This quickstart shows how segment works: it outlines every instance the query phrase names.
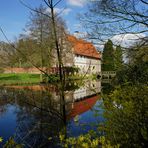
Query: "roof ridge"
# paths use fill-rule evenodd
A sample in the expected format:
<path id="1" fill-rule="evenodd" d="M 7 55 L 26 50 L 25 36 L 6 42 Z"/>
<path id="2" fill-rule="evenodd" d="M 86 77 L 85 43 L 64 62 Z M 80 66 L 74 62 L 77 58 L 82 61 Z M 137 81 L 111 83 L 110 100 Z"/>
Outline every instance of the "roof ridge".
<path id="1" fill-rule="evenodd" d="M 95 47 L 92 43 L 82 39 L 78 39 L 74 36 L 73 35 L 70 35 L 69 34 L 68 39 L 73 45 L 74 49 L 74 53 L 80 55 L 86 56 L 88 57 L 95 58 L 99 59 L 101 57 L 99 53 L 98 53 L 96 48 Z"/>

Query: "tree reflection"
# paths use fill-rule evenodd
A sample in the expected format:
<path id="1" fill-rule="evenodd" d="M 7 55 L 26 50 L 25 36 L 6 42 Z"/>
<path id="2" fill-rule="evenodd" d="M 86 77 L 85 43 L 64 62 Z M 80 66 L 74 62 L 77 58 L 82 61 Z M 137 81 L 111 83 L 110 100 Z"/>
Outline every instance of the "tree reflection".
<path id="1" fill-rule="evenodd" d="M 25 145 L 32 147 L 41 147 L 50 146 L 54 147 L 54 143 L 58 144 L 54 141 L 57 141 L 58 137 L 57 136 L 60 131 L 63 127 L 65 123 L 62 121 L 64 121 L 64 117 L 61 108 L 64 105 L 60 102 L 57 103 L 52 97 L 53 97 L 51 94 L 47 95 L 47 93 L 42 91 L 34 93 L 33 95 L 33 92 L 29 93 L 27 93 L 27 97 L 24 102 L 24 97 L 22 98 L 23 100 L 19 99 L 20 102 L 23 102 L 20 107 L 20 103 L 19 105 L 19 109 L 17 113 L 17 119 L 18 125 L 16 134 L 15 138 L 21 143 L 25 143 Z M 48 140 L 49 137 L 53 137 L 51 141 Z M 61 98 L 57 99 L 60 100 L 60 99 Z"/>
<path id="2" fill-rule="evenodd" d="M 54 146 L 54 143 L 58 144 L 55 142 L 58 138 L 57 136 L 64 125 L 64 118 L 62 110 L 63 104 L 64 103 L 60 102 L 61 99 L 56 94 L 58 92 L 54 92 L 52 96 L 47 90 L 50 88 L 46 86 L 46 89 L 34 92 L 35 91 L 27 90 L 23 90 L 5 89 L 1 89 L 1 94 L 3 99 L 0 99 L 1 106 L 4 108 L 10 102 L 16 106 L 17 125 L 16 132 L 14 136 L 16 141 L 19 143 L 23 143 L 27 147 L 45 147 L 46 145 L 50 146 L 50 145 Z M 51 141 L 48 140 L 49 137 L 53 137 Z M 57 98 L 53 98 L 54 94 Z"/>
<path id="3" fill-rule="evenodd" d="M 92 98 L 88 100 L 93 100 L 94 95 L 96 94 L 95 88 L 97 88 L 97 92 L 100 84 L 96 83 L 92 84 L 88 83 L 89 89 L 86 86 L 75 91 L 72 91 L 72 86 L 74 89 L 79 88 L 75 82 L 69 84 L 65 84 L 64 90 L 56 86 L 46 85 L 41 85 L 40 87 L 36 86 L 13 86 L 1 89 L 1 96 L 3 93 L 3 97 L 7 98 L 5 102 L 2 106 L 6 106 L 9 102 L 16 107 L 15 112 L 17 121 L 17 125 L 15 135 L 14 133 L 14 138 L 17 143 L 23 143 L 27 147 L 57 147 L 59 139 L 59 133 L 64 134 L 66 139 L 67 131 L 67 122 L 71 117 L 70 115 L 72 111 L 73 107 L 75 107 L 74 103 L 82 100 L 86 100 L 76 104 L 81 104 L 84 102 L 86 103 L 82 105 L 88 106 L 86 98 Z M 95 104 L 91 101 L 92 102 L 87 109 L 91 109 L 91 105 Z M 66 87 L 67 88 L 71 91 L 67 91 Z M 92 87 L 90 89 L 90 84 Z M 97 100 L 95 96 L 95 101 Z"/>

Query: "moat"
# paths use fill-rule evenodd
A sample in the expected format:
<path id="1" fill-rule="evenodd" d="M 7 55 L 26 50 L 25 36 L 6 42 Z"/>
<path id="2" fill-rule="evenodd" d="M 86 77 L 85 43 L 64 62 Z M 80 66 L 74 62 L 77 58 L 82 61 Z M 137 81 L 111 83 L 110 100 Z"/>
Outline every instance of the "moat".
<path id="1" fill-rule="evenodd" d="M 60 147 L 59 137 L 59 133 L 66 127 L 66 137 L 77 136 L 87 133 L 90 130 L 97 128 L 98 124 L 104 121 L 104 119 L 102 115 L 103 111 L 102 107 L 101 90 L 101 81 L 91 81 L 87 80 L 82 84 L 79 87 L 77 83 L 68 82 L 64 91 L 64 101 L 60 95 L 60 90 L 54 85 L 40 85 L 18 86 L 8 86 L 0 88 L 0 136 L 3 137 L 3 141 L 1 144 L 1 146 L 12 136 L 17 143 L 21 143 L 25 145 L 25 147 Z M 99 115 L 96 116 L 96 110 L 99 111 Z"/>

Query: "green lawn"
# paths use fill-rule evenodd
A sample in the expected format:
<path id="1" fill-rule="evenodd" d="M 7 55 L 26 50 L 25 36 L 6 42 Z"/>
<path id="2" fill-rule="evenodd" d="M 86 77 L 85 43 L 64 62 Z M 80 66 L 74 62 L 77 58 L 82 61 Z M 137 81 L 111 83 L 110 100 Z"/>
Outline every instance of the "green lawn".
<path id="1" fill-rule="evenodd" d="M 39 83 L 40 81 L 40 75 L 38 74 L 0 74 L 0 85 L 6 85 L 10 84 L 8 85 L 13 84 L 19 84 L 34 83 Z"/>

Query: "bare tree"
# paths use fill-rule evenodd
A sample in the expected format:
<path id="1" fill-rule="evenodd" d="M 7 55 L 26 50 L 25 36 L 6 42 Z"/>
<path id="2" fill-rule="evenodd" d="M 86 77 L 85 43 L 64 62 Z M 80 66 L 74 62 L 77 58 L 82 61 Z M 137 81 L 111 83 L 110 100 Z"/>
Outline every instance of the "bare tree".
<path id="1" fill-rule="evenodd" d="M 34 40 L 36 43 L 38 47 L 37 49 L 37 47 L 34 49 L 36 53 L 38 53 L 39 56 L 36 57 L 40 57 L 36 59 L 37 62 L 39 58 L 40 60 L 40 64 L 38 65 L 42 70 L 45 65 L 48 69 L 50 67 L 52 59 L 51 56 L 51 51 L 54 46 L 53 47 L 52 32 L 51 21 L 49 19 L 44 13 L 47 14 L 46 9 L 44 6 L 40 5 L 39 8 L 36 8 L 34 13 L 34 11 L 32 12 L 31 10 L 31 13 L 29 21 L 26 26 L 25 31 L 29 33 L 27 34 L 23 34 L 20 36 L 21 38 L 26 40 L 26 38 L 29 39 Z M 42 71 L 41 74 L 41 81 L 43 81 Z M 47 72 L 48 74 L 48 71 Z"/>
<path id="2" fill-rule="evenodd" d="M 124 37 L 124 35 L 128 34 L 132 34 L 138 37 L 137 41 L 138 39 L 143 40 L 144 45 L 147 41 L 148 27 L 148 4 L 146 0 L 111 0 L 113 1 L 107 0 L 96 0 L 91 3 L 89 7 L 89 11 L 84 15 L 80 17 L 80 19 L 83 24 L 89 31 L 90 38 L 94 39 L 98 39 L 104 43 L 107 39 L 112 37 L 116 35 L 120 35 L 120 38 Z"/>
<path id="3" fill-rule="evenodd" d="M 38 43 L 39 48 L 40 46 L 41 60 L 41 68 L 33 62 L 32 57 L 31 59 L 29 55 L 29 59 L 23 52 L 23 50 L 18 49 L 16 46 L 12 45 L 12 48 L 16 48 L 14 49 L 25 59 L 30 63 L 37 68 L 42 72 L 47 75 L 48 75 L 48 73 L 42 70 L 43 64 L 43 54 L 45 55 L 50 54 L 50 51 L 45 53 L 45 51 L 53 49 L 56 51 L 59 71 L 60 81 L 64 80 L 63 79 L 62 70 L 62 65 L 63 65 L 62 61 L 62 57 L 61 54 L 64 47 L 65 49 L 67 41 L 65 41 L 67 37 L 66 38 L 67 35 L 65 31 L 64 24 L 59 16 L 55 13 L 54 8 L 63 0 L 56 1 L 56 2 L 52 0 L 43 0 L 45 7 L 42 7 L 42 6 L 37 9 L 36 9 L 30 7 L 22 1 L 21 2 L 24 6 L 28 8 L 34 13 L 36 13 L 31 20 L 33 24 L 29 25 L 31 24 L 28 25 L 29 31 L 29 35 L 31 39 L 32 40 L 36 40 Z M 10 45 L 11 43 L 2 29 L 1 30 L 7 41 L 8 41 Z M 20 37 L 24 39 L 28 38 L 28 35 L 27 37 L 23 35 L 23 36 Z M 44 43 L 45 42 L 49 44 L 47 45 L 46 47 Z M 49 41 L 50 42 L 50 46 L 49 43 Z M 52 55 L 48 56 L 51 57 L 51 56 Z M 50 9 L 50 13 L 49 11 Z M 59 25 L 58 23 L 59 21 Z M 63 36 L 63 40 L 62 38 Z"/>

